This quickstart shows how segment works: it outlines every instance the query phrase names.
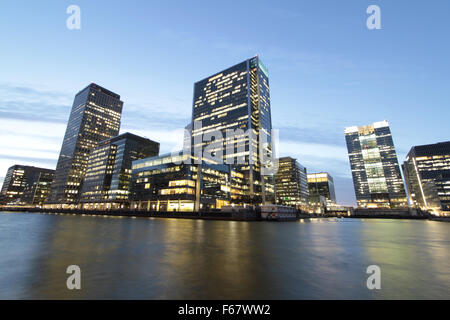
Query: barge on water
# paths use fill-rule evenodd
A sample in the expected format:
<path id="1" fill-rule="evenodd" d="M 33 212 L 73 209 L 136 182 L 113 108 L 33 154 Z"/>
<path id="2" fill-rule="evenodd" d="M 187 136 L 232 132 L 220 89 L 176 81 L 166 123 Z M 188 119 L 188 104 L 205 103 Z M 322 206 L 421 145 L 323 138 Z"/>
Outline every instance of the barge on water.
<path id="1" fill-rule="evenodd" d="M 297 209 L 292 207 L 279 205 L 264 205 L 260 207 L 261 213 L 261 217 L 263 220 L 274 221 L 293 221 L 298 220 Z"/>
<path id="2" fill-rule="evenodd" d="M 248 218 L 249 215 L 256 218 L 257 220 L 268 221 L 295 221 L 299 219 L 299 216 L 296 208 L 286 206 L 270 204 L 271 205 L 253 206 L 238 206 L 234 205 L 221 207 L 221 211 L 225 213 L 231 213 L 232 217 Z"/>

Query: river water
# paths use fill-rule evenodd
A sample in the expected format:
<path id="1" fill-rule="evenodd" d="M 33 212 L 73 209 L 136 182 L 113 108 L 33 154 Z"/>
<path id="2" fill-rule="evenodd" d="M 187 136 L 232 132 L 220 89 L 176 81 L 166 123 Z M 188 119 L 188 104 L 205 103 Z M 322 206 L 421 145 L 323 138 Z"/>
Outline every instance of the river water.
<path id="1" fill-rule="evenodd" d="M 19 213 L 0 213 L 0 299 L 450 299 L 450 224 L 441 222 L 398 220 L 331 219 L 304 220 L 297 222 L 241 222 L 140 218 L 117 218 Z M 78 265 L 81 270 L 81 290 L 68 290 L 66 268 L 71 265 Z M 369 290 L 366 283 L 369 276 L 366 271 L 371 264 L 381 268 L 381 290 Z"/>

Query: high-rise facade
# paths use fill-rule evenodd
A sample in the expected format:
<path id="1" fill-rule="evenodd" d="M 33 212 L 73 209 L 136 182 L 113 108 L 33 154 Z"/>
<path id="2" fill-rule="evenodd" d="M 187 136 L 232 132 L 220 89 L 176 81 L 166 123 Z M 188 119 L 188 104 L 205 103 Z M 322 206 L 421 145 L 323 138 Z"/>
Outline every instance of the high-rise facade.
<path id="1" fill-rule="evenodd" d="M 265 155 L 271 158 L 273 151 L 270 94 L 268 72 L 266 68 L 258 57 L 254 57 L 195 83 L 194 90 L 192 121 L 192 151 L 196 159 L 200 159 L 199 149 L 202 153 L 202 160 L 214 163 L 222 163 L 232 165 L 233 169 L 242 172 L 244 176 L 243 194 L 232 201 L 238 204 L 251 204 L 274 203 L 274 180 L 273 175 L 262 172 L 269 167 L 270 163 L 261 161 L 261 155 Z M 216 156 L 215 160 L 208 159 L 207 153 Z M 221 135 L 212 137 L 213 132 L 220 132 Z M 229 135 L 232 130 L 235 135 Z"/>
<path id="2" fill-rule="evenodd" d="M 356 127 L 350 127 L 345 129 L 345 134 L 350 163 L 358 207 L 363 208 L 396 208 L 408 206 L 405 190 L 389 125 L 387 121 L 381 121 L 371 125 Z"/>
<path id="3" fill-rule="evenodd" d="M 55 173 L 55 177 L 51 187 L 50 197 L 48 202 L 54 204 L 70 204 L 78 201 L 87 166 L 90 151 L 97 146 L 99 142 L 113 137 L 118 135 L 120 127 L 121 116 L 123 105 L 119 95 L 108 90 L 96 84 L 92 83 L 78 93 L 75 97 L 63 142 Z"/>
<path id="4" fill-rule="evenodd" d="M 275 177 L 276 187 L 276 204 L 291 206 L 303 208 L 307 207 L 309 200 L 309 193 L 307 179 L 307 169 L 300 164 L 296 159 L 289 157 L 285 157 L 278 159 L 278 170 Z"/>
<path id="5" fill-rule="evenodd" d="M 113 138 L 100 142 L 97 147 L 91 150 L 89 158 L 80 198 L 84 208 L 105 209 L 103 208 L 112 209 L 127 206 L 129 198 L 129 184 L 133 161 L 149 157 L 158 156 L 160 144 L 154 141 L 129 133 L 125 133 Z"/>
<path id="6" fill-rule="evenodd" d="M 406 158 L 402 166 L 407 188 L 411 203 L 415 206 L 425 210 L 429 210 L 437 214 L 450 214 L 450 141 L 441 143 L 426 145 L 412 147 Z"/>
<path id="7" fill-rule="evenodd" d="M 18 165 L 14 165 L 8 169 L 1 191 L 1 199 L 2 204 L 17 205 L 40 205 L 47 200 L 50 191 L 50 187 L 54 174 L 54 170 L 30 166 Z"/>
<path id="8" fill-rule="evenodd" d="M 309 173 L 307 179 L 308 177 L 309 202 L 312 203 L 320 204 L 320 198 L 323 197 L 327 201 L 333 204 L 337 203 L 336 202 L 336 197 L 335 192 L 334 181 L 333 177 L 329 174 L 325 172 L 318 173 Z"/>

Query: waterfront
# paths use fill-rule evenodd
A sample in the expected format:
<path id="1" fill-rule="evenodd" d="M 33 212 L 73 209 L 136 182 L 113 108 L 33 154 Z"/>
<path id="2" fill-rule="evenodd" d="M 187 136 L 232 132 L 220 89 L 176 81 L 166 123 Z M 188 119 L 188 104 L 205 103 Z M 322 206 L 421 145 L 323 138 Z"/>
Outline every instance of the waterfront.
<path id="1" fill-rule="evenodd" d="M 105 218 L 101 217 L 18 213 L 0 213 L 0 299 L 450 299 L 450 224 L 430 221 L 395 220 L 319 219 L 282 223 L 218 221 L 142 218 Z M 74 264 L 80 266 L 82 274 L 82 291 L 69 291 L 66 287 L 66 267 Z M 366 267 L 374 264 L 381 267 L 382 290 L 371 291 L 366 288 Z"/>

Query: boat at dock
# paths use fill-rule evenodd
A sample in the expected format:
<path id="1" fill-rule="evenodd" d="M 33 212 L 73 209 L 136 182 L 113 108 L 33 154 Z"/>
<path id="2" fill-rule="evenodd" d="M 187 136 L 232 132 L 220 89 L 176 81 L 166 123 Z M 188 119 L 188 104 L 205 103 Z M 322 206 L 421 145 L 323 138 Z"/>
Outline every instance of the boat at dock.
<path id="1" fill-rule="evenodd" d="M 298 219 L 297 213 L 297 209 L 292 207 L 279 205 L 264 205 L 260 207 L 261 213 L 261 217 L 263 220 L 274 221 L 294 221 Z"/>

